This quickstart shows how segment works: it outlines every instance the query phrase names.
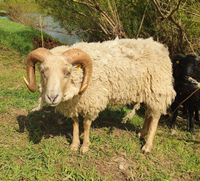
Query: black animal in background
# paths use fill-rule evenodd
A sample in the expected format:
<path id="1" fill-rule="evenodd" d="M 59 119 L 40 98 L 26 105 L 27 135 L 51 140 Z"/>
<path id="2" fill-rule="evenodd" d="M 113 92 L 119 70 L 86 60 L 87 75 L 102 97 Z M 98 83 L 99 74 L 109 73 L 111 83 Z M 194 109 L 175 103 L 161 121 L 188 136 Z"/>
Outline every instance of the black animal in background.
<path id="1" fill-rule="evenodd" d="M 172 58 L 173 68 L 174 84 L 174 88 L 177 94 L 175 100 L 172 104 L 171 108 L 173 115 L 170 123 L 170 127 L 173 128 L 175 127 L 176 118 L 178 114 L 178 110 L 181 105 L 183 106 L 183 111 L 187 112 L 188 120 L 188 128 L 190 132 L 194 132 L 194 117 L 197 122 L 199 122 L 199 118 L 198 111 L 200 107 L 200 89 L 198 83 L 200 83 L 200 58 L 197 56 L 189 54 L 190 55 L 183 55 L 179 54 Z M 192 79 L 193 81 L 190 80 Z"/>

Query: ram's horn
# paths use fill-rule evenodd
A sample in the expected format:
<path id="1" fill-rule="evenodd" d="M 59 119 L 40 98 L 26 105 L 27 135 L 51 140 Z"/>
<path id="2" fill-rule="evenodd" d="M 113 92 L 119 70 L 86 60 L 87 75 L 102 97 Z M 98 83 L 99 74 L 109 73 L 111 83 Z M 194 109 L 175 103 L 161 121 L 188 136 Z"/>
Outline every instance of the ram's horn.
<path id="1" fill-rule="evenodd" d="M 43 62 L 48 55 L 51 55 L 51 53 L 48 49 L 44 48 L 39 48 L 37 49 L 36 49 L 29 53 L 27 58 L 26 61 L 26 66 L 28 81 L 24 76 L 24 81 L 30 91 L 33 92 L 35 91 L 37 87 L 36 86 L 35 69 L 35 64 L 38 62 Z"/>
<path id="2" fill-rule="evenodd" d="M 82 67 L 84 72 L 84 76 L 81 87 L 79 91 L 79 94 L 83 93 L 86 89 L 87 88 L 91 78 L 92 74 L 92 61 L 89 55 L 83 51 L 79 49 L 75 48 L 73 49 L 71 49 L 64 52 L 63 55 L 67 57 L 69 59 L 68 61 L 72 64 L 81 64 Z"/>

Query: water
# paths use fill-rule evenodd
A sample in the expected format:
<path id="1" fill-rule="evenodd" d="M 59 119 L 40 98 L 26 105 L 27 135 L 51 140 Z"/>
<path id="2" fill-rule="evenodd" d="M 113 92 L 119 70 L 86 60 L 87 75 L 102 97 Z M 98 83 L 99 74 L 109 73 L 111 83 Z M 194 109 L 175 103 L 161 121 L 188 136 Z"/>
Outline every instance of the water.
<path id="1" fill-rule="evenodd" d="M 80 41 L 80 39 L 77 35 L 73 34 L 71 34 L 66 30 L 60 26 L 59 22 L 54 21 L 54 19 L 50 16 L 46 16 L 42 17 L 42 20 L 44 28 L 43 30 L 49 35 L 52 36 L 52 37 L 57 39 L 62 43 L 70 45 Z"/>
<path id="2" fill-rule="evenodd" d="M 42 16 L 38 13 L 31 13 L 23 15 L 27 18 L 30 18 L 31 21 L 33 21 L 33 23 L 38 25 L 40 17 L 42 17 L 42 23 L 43 31 L 52 37 L 60 41 L 61 43 L 69 45 L 73 44 L 80 41 L 80 38 L 75 34 L 71 34 L 66 30 L 60 26 L 59 22 L 55 21 L 54 20 L 51 16 Z M 9 19 L 9 17 L 5 15 L 6 16 L 0 16 L 0 19 Z"/>
<path id="3" fill-rule="evenodd" d="M 0 16 L 0 19 L 9 19 L 9 17 L 7 16 Z"/>

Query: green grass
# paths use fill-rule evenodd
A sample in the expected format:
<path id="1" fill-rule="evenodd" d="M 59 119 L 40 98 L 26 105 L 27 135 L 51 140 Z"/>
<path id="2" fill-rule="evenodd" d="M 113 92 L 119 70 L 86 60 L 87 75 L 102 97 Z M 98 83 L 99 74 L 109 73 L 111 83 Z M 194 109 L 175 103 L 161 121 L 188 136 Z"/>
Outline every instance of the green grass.
<path id="1" fill-rule="evenodd" d="M 53 181 L 58 180 L 72 180 L 76 181 L 83 180 L 107 180 L 111 181 L 120 180 L 172 180 L 200 180 L 200 134 L 199 129 L 194 137 L 185 131 L 186 122 L 179 120 L 178 123 L 179 127 L 176 134 L 172 136 L 166 125 L 165 121 L 161 121 L 157 133 L 153 150 L 151 154 L 145 155 L 141 153 L 141 148 L 142 144 L 136 136 L 136 130 L 143 124 L 143 115 L 142 111 L 126 124 L 121 123 L 123 116 L 129 111 L 127 107 L 119 108 L 120 107 L 111 108 L 100 114 L 99 118 L 93 123 L 91 134 L 91 145 L 90 150 L 87 154 L 83 155 L 78 152 L 74 152 L 70 151 L 69 146 L 71 142 L 71 121 L 56 113 L 52 109 L 46 108 L 44 110 L 33 113 L 28 113 L 37 103 L 38 93 L 29 93 L 22 80 L 22 77 L 25 73 L 23 62 L 25 57 L 12 49 L 1 46 L 0 49 L 0 180 L 5 181 L 28 180 L 28 181 L 43 180 Z"/>
<path id="2" fill-rule="evenodd" d="M 5 46 L 16 50 L 22 54 L 26 54 L 38 46 L 41 46 L 41 38 L 40 31 L 37 30 L 32 28 L 29 26 L 27 26 L 11 21 L 7 19 L 0 19 L 0 44 Z M 45 47 L 52 46 L 52 41 L 54 45 L 58 44 L 60 43 L 56 40 L 54 40 L 44 33 L 44 39 L 47 43 Z"/>
<path id="3" fill-rule="evenodd" d="M 33 40 L 39 37 L 40 37 L 40 32 L 33 29 L 30 27 L 22 25 L 23 24 L 16 23 L 6 19 L 0 19 L 0 44 L 3 44 L 16 50 L 24 54 L 28 53 L 28 52 L 34 48 L 33 44 Z"/>
<path id="4" fill-rule="evenodd" d="M 38 94 L 29 94 L 25 88 L 25 86 L 23 83 L 23 77 L 25 74 L 25 66 L 23 65 L 24 59 L 24 57 L 21 57 L 20 54 L 15 51 L 11 49 L 5 48 L 1 45 L 0 48 L 1 48 L 0 59 L 0 71 L 1 69 L 0 78 L 0 83 L 1 87 L 0 92 L 0 113 L 10 109 L 11 108 L 31 108 L 31 105 L 33 105 L 37 98 Z"/>

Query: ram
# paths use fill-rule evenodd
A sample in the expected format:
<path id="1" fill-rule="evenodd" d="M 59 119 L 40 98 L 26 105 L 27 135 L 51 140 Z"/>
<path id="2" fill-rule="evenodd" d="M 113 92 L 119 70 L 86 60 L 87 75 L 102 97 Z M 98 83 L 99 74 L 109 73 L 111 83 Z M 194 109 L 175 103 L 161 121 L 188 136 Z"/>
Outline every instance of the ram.
<path id="1" fill-rule="evenodd" d="M 41 83 L 42 89 L 41 97 L 43 101 L 52 106 L 56 106 L 56 110 L 73 119 L 73 135 L 71 147 L 72 150 L 77 150 L 80 144 L 79 135 L 79 125 L 78 116 L 83 115 L 84 133 L 83 143 L 80 150 L 83 153 L 88 151 L 90 142 L 89 137 L 89 133 L 92 121 L 96 119 L 99 113 L 105 109 L 109 105 L 124 105 L 134 103 L 144 103 L 146 106 L 146 113 L 143 127 L 138 135 L 143 138 L 147 136 L 145 145 L 142 148 L 143 152 L 150 152 L 160 116 L 166 113 L 167 108 L 171 103 L 176 95 L 173 87 L 172 66 L 170 61 L 168 49 L 161 44 L 150 38 L 148 39 L 119 39 L 102 42 L 92 43 L 81 42 L 68 47 L 61 46 L 50 50 L 43 48 L 39 48 L 30 52 L 27 58 L 27 66 L 28 80 L 25 81 L 30 91 L 36 91 L 35 68 L 35 63 L 40 62 Z"/>

